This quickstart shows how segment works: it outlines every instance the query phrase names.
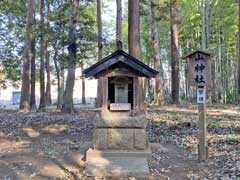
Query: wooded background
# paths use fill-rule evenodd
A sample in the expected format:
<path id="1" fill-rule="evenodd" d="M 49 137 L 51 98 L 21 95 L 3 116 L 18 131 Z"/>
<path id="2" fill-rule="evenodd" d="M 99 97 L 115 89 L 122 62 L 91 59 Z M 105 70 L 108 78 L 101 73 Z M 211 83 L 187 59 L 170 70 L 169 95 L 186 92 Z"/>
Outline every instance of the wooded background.
<path id="1" fill-rule="evenodd" d="M 58 90 L 58 97 L 57 108 L 65 112 L 73 112 L 73 91 L 76 67 L 86 68 L 117 49 L 117 41 L 122 41 L 124 50 L 160 72 L 154 80 L 143 80 L 143 92 L 146 102 L 156 105 L 167 103 L 176 103 L 187 101 L 195 102 L 195 87 L 189 87 L 187 80 L 188 76 L 187 68 L 188 60 L 183 59 L 184 55 L 196 49 L 208 50 L 211 54 L 211 69 L 213 85 L 212 89 L 208 91 L 208 98 L 210 103 L 240 103 L 240 58 L 239 54 L 240 14 L 240 1 L 224 0 L 225 1 L 215 0 L 142 0 L 138 1 L 130 0 L 86 0 L 82 1 L 76 0 L 67 1 L 61 0 L 1 0 L 0 5 L 0 69 L 1 89 L 6 78 L 16 82 L 22 79 L 22 86 L 20 108 L 21 112 L 36 108 L 35 91 L 35 83 L 39 80 L 41 96 L 38 111 L 45 111 L 46 106 L 51 104 L 51 83 L 50 74 L 54 74 L 57 80 Z M 101 80 L 99 80 L 98 93 L 101 93 Z M 117 11 L 117 16 L 112 13 L 113 5 Z M 101 99 L 97 98 L 97 105 L 101 107 Z M 68 72 L 67 79 L 64 78 L 64 71 Z M 112 15 L 114 20 L 108 20 Z M 83 103 L 85 98 L 83 92 Z"/>

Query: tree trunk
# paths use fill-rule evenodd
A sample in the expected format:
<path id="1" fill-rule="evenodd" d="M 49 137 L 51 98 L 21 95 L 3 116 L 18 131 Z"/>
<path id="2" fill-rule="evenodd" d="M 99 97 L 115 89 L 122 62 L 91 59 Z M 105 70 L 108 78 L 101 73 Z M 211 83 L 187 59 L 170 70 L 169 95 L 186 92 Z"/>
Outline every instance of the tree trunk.
<path id="1" fill-rule="evenodd" d="M 46 105 L 48 106 L 52 104 L 51 97 L 51 86 L 50 71 L 50 65 L 49 58 L 50 54 L 48 50 L 48 42 L 46 43 L 45 52 L 45 66 L 47 78 L 46 87 L 45 98 L 46 96 Z M 50 8 L 50 3 L 47 3 L 47 14 L 49 14 Z M 50 27 L 48 18 L 46 18 L 47 23 L 46 27 L 47 26 L 48 29 Z"/>
<path id="2" fill-rule="evenodd" d="M 138 59 L 140 59 L 140 24 L 139 5 L 139 0 L 129 0 L 128 5 L 128 40 L 129 54 L 133 56 Z M 136 109 L 136 113 L 141 113 L 145 111 L 144 105 L 143 88 L 143 80 L 140 76 L 139 78 L 137 78 L 136 86 L 138 86 L 136 88 L 138 92 L 134 92 L 139 94 L 136 94 L 138 95 L 134 97 L 139 98 L 134 101 L 138 104 L 136 104 L 134 105 Z"/>
<path id="3" fill-rule="evenodd" d="M 179 102 L 179 70 L 178 51 L 178 29 L 177 25 L 178 21 L 177 12 L 177 0 L 171 0 L 170 11 L 171 30 L 171 68 L 172 70 L 171 75 L 172 99 L 172 103 L 174 104 L 178 104 Z"/>
<path id="4" fill-rule="evenodd" d="M 66 86 L 64 94 L 62 111 L 66 113 L 71 113 L 74 111 L 73 100 L 73 92 L 75 76 L 76 62 L 76 53 L 77 49 L 76 40 L 76 34 L 77 16 L 79 0 L 72 0 L 71 3 L 71 15 L 69 19 L 69 30 L 68 43 L 69 41 L 68 50 L 68 71 L 66 83 Z"/>
<path id="5" fill-rule="evenodd" d="M 240 103 L 240 0 L 238 0 L 238 103 Z"/>
<path id="6" fill-rule="evenodd" d="M 56 70 L 57 82 L 57 90 L 58 90 L 57 94 L 58 92 L 57 97 L 57 108 L 55 109 L 60 110 L 61 108 L 61 99 L 60 101 L 61 95 L 61 85 L 60 72 L 57 61 L 58 54 L 58 50 L 56 46 L 56 44 L 53 46 L 54 50 L 54 57 L 53 57 L 55 69 Z"/>
<path id="7" fill-rule="evenodd" d="M 116 0 L 117 10 L 117 14 L 116 29 L 116 41 L 117 49 L 122 49 L 122 0 Z"/>
<path id="8" fill-rule="evenodd" d="M 217 29 L 218 38 L 217 43 L 218 48 L 217 52 L 218 62 L 219 71 L 218 69 L 219 74 L 221 74 L 218 87 L 222 87 L 222 88 L 218 90 L 219 92 L 218 98 L 222 104 L 223 100 L 222 102 L 223 99 L 223 88 L 224 88 L 223 83 L 223 79 L 222 81 L 223 77 L 222 72 L 223 72 L 222 63 L 223 58 L 222 55 L 223 54 L 222 51 L 222 42 L 223 44 L 221 37 L 221 26 L 218 26 Z"/>
<path id="9" fill-rule="evenodd" d="M 65 68 L 64 61 L 62 60 L 60 61 L 59 62 L 60 70 L 59 74 L 60 72 L 60 86 L 59 97 L 60 95 L 59 99 L 60 109 L 62 108 L 63 102 L 64 89 L 65 85 L 65 76 L 64 72 Z M 63 26 L 63 22 L 61 22 L 60 25 L 61 29 L 59 33 L 66 33 L 65 32 Z M 62 46 L 62 55 L 64 58 L 65 54 L 65 48 L 66 47 Z M 62 29 L 62 32 L 61 31 Z"/>
<path id="10" fill-rule="evenodd" d="M 27 16 L 26 23 L 27 21 L 26 27 L 25 40 L 24 55 L 22 79 L 21 90 L 21 96 L 19 110 L 21 112 L 28 112 L 29 110 L 29 94 L 30 94 L 29 90 L 30 82 L 29 78 L 30 62 L 32 58 L 33 54 L 31 46 L 33 35 L 32 36 L 34 17 L 34 13 L 35 5 L 34 0 L 28 0 Z"/>
<path id="11" fill-rule="evenodd" d="M 189 61 L 185 60 L 184 70 L 185 80 L 185 98 L 188 99 L 189 95 L 189 88 L 188 77 L 189 79 L 188 74 L 188 62 Z"/>
<path id="12" fill-rule="evenodd" d="M 65 63 L 61 62 L 60 67 L 61 68 L 60 71 L 60 76 L 61 84 L 60 82 L 61 87 L 60 94 L 60 103 L 62 109 L 63 102 L 63 98 L 65 87 L 65 75 L 63 74 L 65 74 L 64 70 L 65 70 L 64 64 Z M 62 52 L 63 56 L 64 55 L 64 51 L 65 49 L 63 45 Z"/>
<path id="13" fill-rule="evenodd" d="M 205 20 L 206 28 L 206 48 L 208 48 L 210 44 L 211 37 L 209 36 L 211 35 L 210 24 L 211 19 L 214 12 L 212 8 L 212 10 L 210 9 L 211 5 L 211 0 L 207 1 L 207 3 L 205 12 L 206 16 Z"/>
<path id="14" fill-rule="evenodd" d="M 44 63 L 45 51 L 46 41 L 44 35 L 44 8 L 45 4 L 44 0 L 41 0 L 40 11 L 40 44 L 40 102 L 39 106 L 38 111 L 44 111 L 46 110 L 45 97 L 45 67 Z"/>
<path id="15" fill-rule="evenodd" d="M 154 62 L 154 68 L 158 70 L 158 71 L 162 71 L 160 59 L 160 50 L 159 46 L 158 33 L 157 34 L 158 27 L 156 17 L 156 5 L 155 0 L 151 0 L 151 5 L 152 25 L 151 29 L 152 31 L 152 43 L 154 54 L 154 58 L 153 56 Z M 155 93 L 154 100 L 153 104 L 159 106 L 163 104 L 164 102 L 163 89 L 163 85 L 161 75 L 164 73 L 160 72 L 159 72 L 155 79 Z"/>
<path id="16" fill-rule="evenodd" d="M 32 51 L 31 66 L 31 79 L 30 83 L 31 81 L 30 90 L 31 93 L 30 98 L 30 109 L 32 110 L 36 110 L 37 106 L 36 105 L 35 90 L 35 73 L 36 69 L 35 60 L 35 39 L 33 36 L 32 42 L 32 46 L 31 44 Z"/>
<path id="17" fill-rule="evenodd" d="M 83 75 L 81 79 L 82 81 L 82 104 L 86 104 L 85 91 L 85 78 Z M 85 70 L 84 69 L 83 67 L 83 63 L 81 63 L 81 71 Z"/>
<path id="18" fill-rule="evenodd" d="M 99 62 L 102 58 L 102 50 L 103 46 L 102 41 L 102 16 L 101 18 L 102 14 L 102 0 L 97 0 L 97 17 L 98 33 L 98 60 Z M 97 90 L 96 107 L 101 107 L 102 105 L 102 79 L 101 77 L 98 81 Z"/>
<path id="19" fill-rule="evenodd" d="M 140 59 L 140 24 L 139 7 L 139 0 L 129 0 L 128 9 L 128 36 L 129 52 L 131 55 L 139 59 Z"/>
<path id="20" fill-rule="evenodd" d="M 51 97 L 51 86 L 50 71 L 50 67 L 49 56 L 49 52 L 47 48 L 47 46 L 44 48 L 46 48 L 45 51 L 45 59 L 46 57 L 45 65 L 47 77 L 46 87 L 46 91 L 45 95 L 46 99 L 46 105 L 50 105 L 52 104 Z"/>
<path id="21" fill-rule="evenodd" d="M 198 3 L 198 5 L 201 17 L 201 46 L 202 50 L 206 50 L 206 10 L 204 4 L 204 2 L 202 1 Z"/>
<path id="22" fill-rule="evenodd" d="M 184 80 L 185 84 L 185 98 L 188 99 L 189 97 L 189 92 L 190 86 L 189 88 L 188 77 L 189 79 L 188 75 L 189 71 L 188 73 L 188 60 L 186 59 L 184 59 L 184 76 L 185 82 Z M 187 41 L 183 42 L 186 44 L 186 48 L 184 49 L 183 54 L 185 54 L 189 53 L 190 50 L 192 50 L 191 37 L 190 39 L 186 38 L 184 39 Z"/>
<path id="23" fill-rule="evenodd" d="M 212 103 L 216 103 L 217 102 L 216 95 L 216 84 L 215 80 L 216 81 L 215 66 L 215 58 L 212 58 L 211 61 L 211 75 L 212 81 L 213 85 L 212 83 L 211 96 L 211 101 Z"/>

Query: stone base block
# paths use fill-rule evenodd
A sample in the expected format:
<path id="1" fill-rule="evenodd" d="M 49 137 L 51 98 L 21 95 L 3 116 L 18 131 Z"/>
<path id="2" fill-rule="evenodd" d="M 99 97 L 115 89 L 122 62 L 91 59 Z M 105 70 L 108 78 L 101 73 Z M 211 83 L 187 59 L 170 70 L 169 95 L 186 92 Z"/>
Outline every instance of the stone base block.
<path id="1" fill-rule="evenodd" d="M 132 116 L 128 114 L 130 113 L 128 112 L 119 112 L 103 111 L 100 116 L 96 116 L 96 121 L 95 126 L 98 128 L 140 128 L 145 129 L 146 127 L 146 123 L 147 123 L 145 115 Z"/>
<path id="2" fill-rule="evenodd" d="M 108 129 L 108 149 L 133 149 L 134 145 L 134 136 L 133 138 L 134 130 L 132 129 L 127 129 L 119 128 L 115 129 L 112 128 Z"/>
<path id="3" fill-rule="evenodd" d="M 117 178 L 121 177 L 132 176 L 142 178 L 146 178 L 150 176 L 148 164 L 146 156 L 149 152 L 138 152 L 110 151 L 102 151 L 102 152 L 89 149 L 86 156 L 87 158 L 86 168 L 85 170 L 86 174 L 90 176 L 103 177 L 113 177 Z M 143 155 L 142 157 L 140 156 Z"/>
<path id="4" fill-rule="evenodd" d="M 106 149 L 115 150 L 113 149 L 120 150 L 146 150 L 148 147 L 147 133 L 146 133 L 145 129 L 127 128 L 96 128 L 94 131 L 93 141 L 93 145 L 94 149 Z"/>

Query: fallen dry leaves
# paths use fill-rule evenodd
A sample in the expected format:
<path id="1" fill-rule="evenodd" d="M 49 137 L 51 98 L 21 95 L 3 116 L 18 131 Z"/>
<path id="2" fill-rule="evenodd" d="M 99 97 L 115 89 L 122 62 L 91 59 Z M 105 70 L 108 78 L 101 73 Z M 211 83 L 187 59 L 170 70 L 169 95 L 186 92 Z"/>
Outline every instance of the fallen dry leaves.
<path id="1" fill-rule="evenodd" d="M 209 107 L 207 113 L 208 127 L 209 161 L 202 163 L 197 163 L 197 146 L 198 118 L 196 105 L 188 108 L 179 108 L 171 106 L 164 106 L 159 108 L 150 107 L 148 110 L 147 116 L 148 122 L 147 130 L 149 135 L 149 139 L 152 144 L 152 156 L 149 160 L 149 164 L 152 175 L 152 179 L 189 179 L 196 180 L 209 179 L 240 180 L 240 112 L 239 107 L 233 106 Z M 86 150 L 91 146 L 93 125 L 94 119 L 96 113 L 96 109 L 79 109 L 77 113 L 73 114 L 63 114 L 59 112 L 33 113 L 22 114 L 12 110 L 0 110 L 0 179 L 8 178 L 13 179 L 17 176 L 26 179 L 41 179 L 42 174 L 46 173 L 46 177 L 53 179 L 47 170 L 49 165 L 56 176 L 59 174 L 59 179 L 95 179 L 84 176 L 84 162 L 82 159 Z M 127 179 L 134 179 L 133 176 Z M 44 168 L 44 172 L 39 170 Z"/>
<path id="2" fill-rule="evenodd" d="M 206 179 L 240 180 L 240 112 L 238 107 L 230 106 L 231 107 L 226 106 L 222 107 L 209 107 L 207 113 L 208 129 L 209 160 L 202 165 L 209 168 L 204 169 L 204 167 L 195 172 L 190 171 L 187 175 L 189 179 Z M 151 142 L 174 143 L 179 147 L 185 149 L 189 152 L 188 157 L 189 160 L 197 160 L 197 144 L 198 120 L 197 107 L 192 105 L 189 109 L 185 108 L 177 108 L 169 106 L 160 108 L 150 109 L 147 116 L 149 121 L 148 125 L 149 137 Z M 203 169 L 204 173 L 201 173 Z"/>

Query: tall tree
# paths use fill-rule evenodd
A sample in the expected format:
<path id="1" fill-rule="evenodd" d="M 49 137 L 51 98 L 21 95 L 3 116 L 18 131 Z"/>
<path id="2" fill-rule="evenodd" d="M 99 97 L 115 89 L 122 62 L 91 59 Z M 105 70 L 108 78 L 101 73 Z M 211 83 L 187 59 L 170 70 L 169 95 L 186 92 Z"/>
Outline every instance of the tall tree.
<path id="1" fill-rule="evenodd" d="M 139 5 L 139 0 L 129 0 L 128 5 L 128 40 L 129 54 L 135 57 L 136 58 L 140 59 L 140 24 Z M 136 83 L 137 83 L 138 94 L 137 98 L 139 98 L 136 100 L 139 112 L 140 112 L 144 111 L 143 96 L 143 79 L 140 77 L 139 77 Z"/>
<path id="2" fill-rule="evenodd" d="M 22 112 L 28 112 L 29 110 L 29 94 L 30 94 L 29 90 L 30 82 L 29 78 L 30 62 L 32 58 L 33 55 L 31 46 L 32 42 L 33 35 L 32 34 L 34 18 L 34 13 L 35 5 L 34 0 L 28 0 L 27 16 L 26 23 L 27 21 L 26 27 L 25 40 L 24 55 L 22 79 L 21 95 L 19 111 Z"/>
<path id="3" fill-rule="evenodd" d="M 41 0 L 40 5 L 40 102 L 39 106 L 38 111 L 44 111 L 46 110 L 46 106 L 45 89 L 45 64 L 44 62 L 45 56 L 46 50 L 45 52 L 46 44 L 45 34 L 44 31 L 45 31 L 44 18 L 45 0 Z"/>
<path id="4" fill-rule="evenodd" d="M 86 104 L 85 91 L 85 77 L 83 76 L 81 77 L 82 85 L 82 104 Z M 84 68 L 83 66 L 83 62 L 81 62 L 81 68 L 82 72 Z"/>
<path id="5" fill-rule="evenodd" d="M 214 6 L 211 4 L 215 4 L 216 0 L 197 0 L 197 3 L 200 14 L 201 20 L 201 49 L 204 50 L 208 49 L 209 47 L 210 42 L 211 38 L 210 36 L 211 31 L 210 26 L 210 21 L 212 18 L 214 11 L 212 7 Z M 215 93 L 216 89 L 215 80 L 215 61 L 213 57 L 211 60 L 211 76 L 213 84 L 212 88 L 211 89 L 211 98 L 212 102 L 216 102 L 216 98 Z"/>
<path id="6" fill-rule="evenodd" d="M 117 13 L 116 18 L 117 16 L 116 27 L 116 39 L 117 49 L 122 49 L 122 0 L 116 0 L 117 9 Z"/>
<path id="7" fill-rule="evenodd" d="M 205 4 L 204 0 L 200 0 L 198 1 L 197 1 L 201 17 L 201 48 L 204 50 L 206 50 L 206 11 Z"/>
<path id="8" fill-rule="evenodd" d="M 65 80 L 64 73 L 67 56 L 65 54 L 65 49 L 64 42 L 66 42 L 67 37 L 67 33 L 65 33 L 67 26 L 65 25 L 67 20 L 68 19 L 63 18 L 66 11 L 65 5 L 67 4 L 63 1 L 62 1 L 57 8 L 57 10 L 54 14 L 54 20 L 57 21 L 56 24 L 55 29 L 53 29 L 55 33 L 56 34 L 50 37 L 50 41 L 52 42 L 52 46 L 54 51 L 53 59 L 56 73 L 57 81 L 57 93 L 58 91 L 57 100 L 57 106 L 56 110 L 58 111 L 61 110 L 63 102 L 63 96 L 64 92 Z M 56 41 L 57 37 L 58 38 L 60 37 L 59 41 Z M 50 12 L 51 13 L 55 12 L 54 11 L 54 10 Z M 49 18 L 49 21 L 51 21 L 51 18 Z"/>
<path id="9" fill-rule="evenodd" d="M 47 42 L 48 40 L 46 37 L 45 55 L 45 66 L 47 78 L 46 85 L 45 93 L 45 97 L 46 105 L 50 105 L 52 104 L 51 97 L 51 87 L 50 70 L 50 53 L 48 49 L 48 47 L 49 43 Z M 47 15 L 46 22 L 47 20 L 46 25 L 46 29 L 50 29 L 48 14 L 50 13 L 50 4 L 48 1 L 47 6 L 47 13 L 46 17 Z"/>
<path id="10" fill-rule="evenodd" d="M 63 101 L 65 86 L 65 66 L 63 62 L 61 62 L 60 65 L 60 81 L 61 79 L 60 84 L 60 93 L 59 91 L 60 95 L 60 103 L 62 109 Z M 63 57 L 65 53 L 64 54 L 64 49 L 65 49 L 63 46 L 62 51 Z"/>
<path id="11" fill-rule="evenodd" d="M 50 63 L 49 56 L 50 54 L 47 47 L 47 43 L 46 45 L 45 50 L 45 65 L 47 78 L 46 87 L 45 98 L 46 96 L 46 105 L 50 105 L 52 104 L 51 97 L 51 86 L 50 71 Z"/>
<path id="12" fill-rule="evenodd" d="M 98 60 L 99 62 L 102 58 L 102 51 L 103 47 L 102 38 L 102 0 L 97 0 L 97 18 L 98 34 Z M 102 78 L 101 78 L 98 80 L 97 93 L 96 106 L 99 107 L 103 106 L 102 105 Z"/>
<path id="13" fill-rule="evenodd" d="M 238 0 L 238 103 L 240 103 L 240 0 Z"/>
<path id="14" fill-rule="evenodd" d="M 155 80 L 155 93 L 154 100 L 153 104 L 158 105 L 158 106 L 163 104 L 164 102 L 163 89 L 163 85 L 161 77 L 163 75 L 162 70 L 160 59 L 160 52 L 158 35 L 157 31 L 158 29 L 158 25 L 156 17 L 156 9 L 157 5 L 155 0 L 151 0 L 151 10 L 152 22 L 151 26 L 152 40 L 152 45 L 154 53 L 153 60 L 154 58 L 154 68 L 160 71 L 156 77 Z"/>
<path id="15" fill-rule="evenodd" d="M 177 6 L 177 0 L 170 0 L 170 20 L 171 26 L 170 24 L 171 34 L 171 74 L 171 79 L 172 97 L 172 103 L 177 104 L 179 103 L 179 69 L 178 50 L 178 25 Z"/>
<path id="16" fill-rule="evenodd" d="M 60 73 L 59 66 L 57 61 L 58 53 L 57 43 L 55 43 L 53 44 L 54 54 L 53 59 L 56 72 L 57 82 L 57 89 L 58 93 L 57 96 L 57 108 L 55 109 L 60 110 L 61 108 L 61 102 L 60 97 L 61 99 L 61 84 Z"/>
<path id="17" fill-rule="evenodd" d="M 129 52 L 131 55 L 139 59 L 140 59 L 140 23 L 139 6 L 139 0 L 129 0 L 128 5 L 128 36 Z"/>
<path id="18" fill-rule="evenodd" d="M 35 89 L 35 84 L 36 80 L 35 75 L 36 77 L 35 73 L 36 69 L 35 58 L 35 54 L 36 50 L 35 45 L 36 41 L 35 43 L 35 35 L 33 32 L 33 36 L 31 44 L 32 51 L 31 66 L 31 72 L 30 89 L 30 108 L 31 110 L 35 110 L 37 108 L 36 104 Z M 35 11 L 34 13 L 34 24 L 35 22 Z"/>
<path id="19" fill-rule="evenodd" d="M 35 91 L 35 75 L 36 77 L 35 73 L 36 69 L 35 60 L 35 38 L 33 37 L 31 46 L 32 50 L 31 66 L 31 77 L 30 84 L 31 82 L 30 89 L 30 108 L 31 110 L 35 110 L 37 108 L 36 104 Z"/>
<path id="20" fill-rule="evenodd" d="M 67 113 L 71 113 L 74 111 L 73 100 L 73 92 L 75 76 L 76 62 L 76 55 L 77 49 L 76 40 L 77 36 L 76 36 L 77 16 L 78 12 L 79 0 L 71 0 L 71 14 L 69 20 L 69 25 L 68 44 L 68 71 L 66 83 L 66 86 L 64 94 L 62 111 Z"/>

